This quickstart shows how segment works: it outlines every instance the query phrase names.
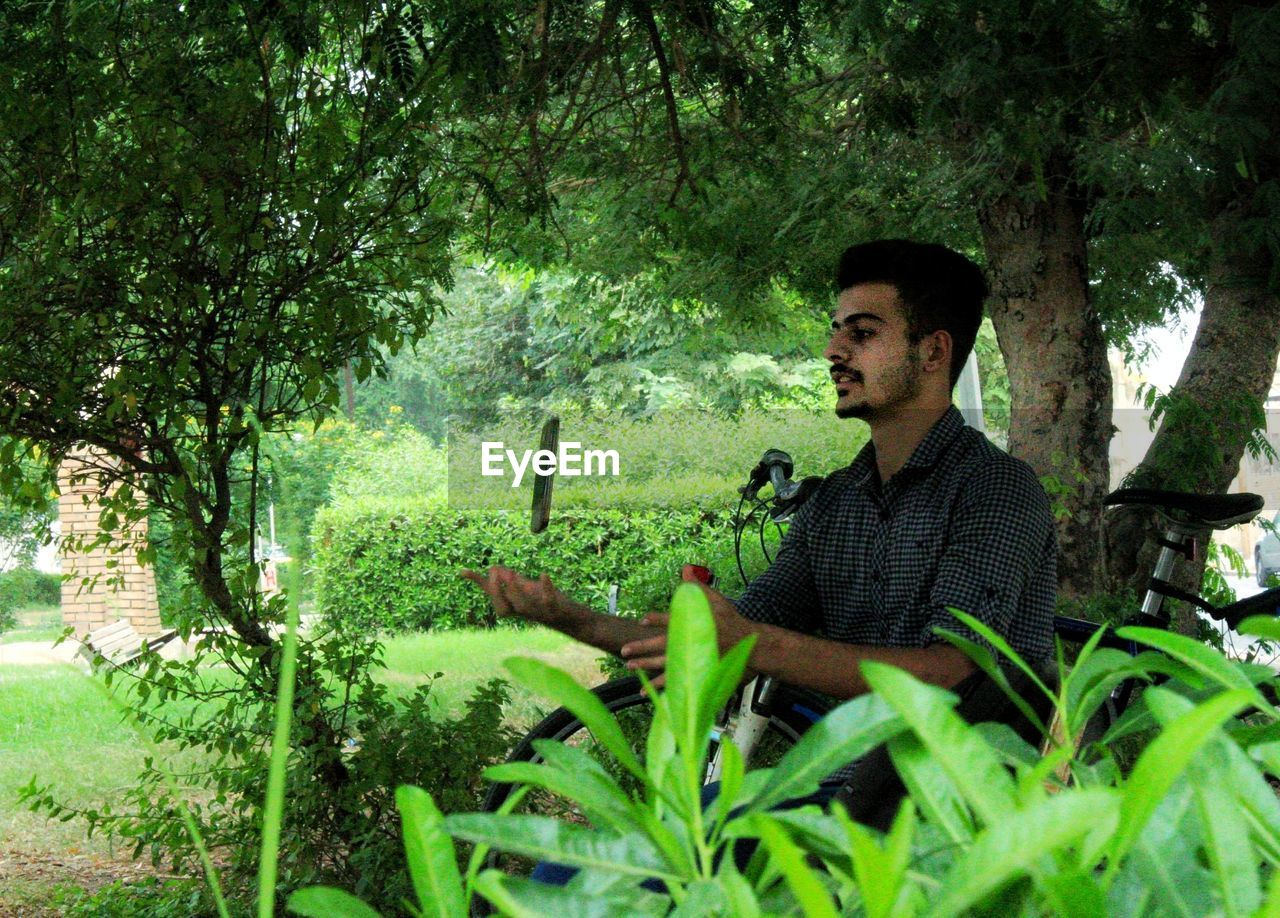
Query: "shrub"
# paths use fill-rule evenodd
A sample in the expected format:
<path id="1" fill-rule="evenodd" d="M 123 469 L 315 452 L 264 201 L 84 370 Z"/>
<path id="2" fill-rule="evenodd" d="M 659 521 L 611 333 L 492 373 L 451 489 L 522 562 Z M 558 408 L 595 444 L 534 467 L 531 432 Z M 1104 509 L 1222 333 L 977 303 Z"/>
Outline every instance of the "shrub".
<path id="1" fill-rule="evenodd" d="M 507 683 L 496 679 L 475 688 L 458 717 L 441 717 L 429 681 L 401 700 L 372 675 L 381 663 L 381 645 L 366 636 L 328 634 L 299 644 L 298 671 L 322 675 L 298 684 L 286 766 L 289 813 L 280 830 L 278 879 L 282 893 L 312 882 L 339 883 L 390 909 L 410 892 L 401 851 L 393 788 L 407 781 L 424 786 L 447 808 L 477 809 L 484 792 L 483 770 L 506 756 L 517 738 L 502 724 Z M 44 810 L 52 818 L 85 820 L 90 833 L 102 832 L 133 847 L 135 858 L 148 851 L 155 865 L 167 860 L 176 871 L 198 870 L 197 849 L 180 814 L 187 806 L 210 853 L 224 867 L 223 887 L 231 901 L 247 900 L 257 866 L 262 817 L 259 807 L 267 792 L 270 740 L 277 713 L 229 673 L 223 675 L 209 692 L 216 700 L 195 709 L 171 663 L 153 657 L 137 671 L 112 671 L 140 724 L 165 747 L 151 746 L 138 781 L 116 798 L 85 810 L 70 804 L 34 778 L 19 794 L 33 810 Z M 341 753 L 317 742 L 312 725 L 320 716 L 347 741 Z M 196 759 L 200 767 L 173 766 Z M 169 892 L 155 891 L 169 905 Z M 327 692 L 311 687 L 328 682 Z"/>
<path id="2" fill-rule="evenodd" d="M 104 915 L 113 918 L 200 918 L 216 915 L 202 882 L 192 879 L 171 879 L 149 878 L 132 881 L 116 881 L 93 892 L 79 892 L 60 905 L 60 913 L 71 918 L 99 918 Z"/>
<path id="3" fill-rule="evenodd" d="M 516 489 L 503 479 L 480 476 L 480 440 L 500 440 L 512 448 L 536 443 L 536 428 L 514 422 L 485 431 L 451 433 L 446 477 L 445 453 L 420 436 L 402 432 L 357 461 L 354 457 L 334 479 L 332 503 L 317 515 L 312 537 L 317 604 L 328 620 L 362 628 L 413 629 L 480 625 L 488 620 L 488 606 L 481 594 L 457 578 L 457 569 L 501 563 L 529 573 L 546 572 L 573 595 L 601 609 L 610 583 L 619 583 L 621 607 L 635 612 L 664 607 L 683 563 L 710 563 L 725 582 L 734 572 L 730 525 L 738 488 L 767 447 L 782 447 L 793 453 L 796 477 L 825 473 L 850 462 L 866 434 L 829 416 L 799 411 L 754 412 L 730 419 L 693 411 L 673 411 L 642 419 L 601 416 L 563 418 L 561 441 L 580 441 L 584 448 L 613 448 L 622 456 L 620 477 L 558 477 L 552 526 L 536 537 L 527 530 L 530 476 Z"/>
<path id="4" fill-rule="evenodd" d="M 605 605 L 609 583 L 620 583 L 620 607 L 641 612 L 664 607 L 684 563 L 704 563 L 731 548 L 730 511 L 674 509 L 567 511 L 557 515 L 554 525 L 538 536 L 530 533 L 526 516 L 509 513 L 466 514 L 444 509 L 423 509 L 400 514 L 327 510 L 318 518 L 315 545 L 317 603 L 328 621 L 348 628 L 397 630 L 477 626 L 488 622 L 491 614 L 485 595 L 457 576 L 460 568 L 482 569 L 498 562 L 532 574 L 546 572 L 569 593 L 599 609 Z"/>
<path id="5" fill-rule="evenodd" d="M 61 600 L 61 575 L 37 571 L 29 567 L 22 567 L 0 573 L 0 633 L 15 626 L 17 610 L 33 606 L 59 605 Z"/>
<path id="6" fill-rule="evenodd" d="M 1069 741 L 1041 759 L 1033 748 L 1006 732 L 967 724 L 953 711 L 957 697 L 885 664 L 867 662 L 862 669 L 874 691 L 832 710 L 775 767 L 746 773 L 729 744 L 719 799 L 704 809 L 700 792 L 712 717 L 744 671 L 749 641 L 719 657 L 711 614 L 702 593 L 689 586 L 673 600 L 666 689 L 658 695 L 644 761 L 633 753 L 609 714 L 564 674 L 536 660 L 511 661 L 517 678 L 569 707 L 640 783 L 641 792 L 631 795 L 593 761 L 567 755 L 491 768 L 490 777 L 553 789 L 579 804 L 586 825 L 524 814 L 441 814 L 429 795 L 409 786 L 397 791 L 409 868 L 422 914 L 465 914 L 473 896 L 480 893 L 506 914 L 666 914 L 889 915 L 912 914 L 1274 914 L 1280 906 L 1280 885 L 1271 880 L 1280 861 L 1280 806 L 1267 779 L 1280 769 L 1271 739 L 1278 714 L 1254 684 L 1275 675 L 1223 657 L 1182 636 L 1135 627 L 1123 634 L 1166 652 L 1157 660 L 1103 649 L 1084 654 L 1056 696 L 1069 736 L 1086 722 L 1112 680 L 1137 673 L 1172 677 L 1146 691 L 1134 713 L 1159 729 L 1128 776 L 1075 759 Z M 910 792 L 886 837 L 853 823 L 839 807 L 775 810 L 778 803 L 810 793 L 832 768 L 884 741 Z M 553 887 L 492 871 L 462 874 L 455 869 L 454 838 L 581 868 L 566 887 Z M 303 915 L 368 914 L 345 891 L 312 888 L 293 894 L 290 909 Z M 758 850 L 745 865 L 730 851 L 744 838 L 758 841 Z M 1252 710 L 1261 724 L 1246 727 L 1233 717 Z M 1258 632 L 1276 635 L 1276 622 L 1254 620 Z M 1060 765 L 1075 777 L 1066 787 L 1057 778 Z M 639 885 L 645 879 L 662 881 L 662 893 Z"/>
<path id="7" fill-rule="evenodd" d="M 0 573 L 0 601 L 7 600 L 19 608 L 30 606 L 56 606 L 60 604 L 62 579 L 60 574 L 41 572 L 29 567 L 21 567 Z"/>
<path id="8" fill-rule="evenodd" d="M 443 504 L 445 499 L 446 471 L 446 451 L 410 427 L 389 427 L 361 433 L 359 448 L 350 447 L 329 483 L 329 502 L 337 507 L 381 505 L 390 508 L 401 508 L 406 502 Z"/>

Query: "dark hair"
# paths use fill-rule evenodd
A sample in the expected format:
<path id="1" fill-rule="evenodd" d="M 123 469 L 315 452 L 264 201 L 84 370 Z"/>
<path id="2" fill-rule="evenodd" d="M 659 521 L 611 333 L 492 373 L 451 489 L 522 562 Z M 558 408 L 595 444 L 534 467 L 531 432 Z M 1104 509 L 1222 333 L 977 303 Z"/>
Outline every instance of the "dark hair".
<path id="1" fill-rule="evenodd" d="M 890 238 L 858 244 L 847 248 L 839 260 L 836 276 L 839 292 L 862 283 L 884 282 L 894 286 L 904 307 L 910 337 L 913 342 L 937 330 L 947 330 L 953 342 L 949 382 L 954 386 L 973 347 L 983 315 L 983 304 L 990 291 L 980 268 L 965 256 L 944 246 Z"/>

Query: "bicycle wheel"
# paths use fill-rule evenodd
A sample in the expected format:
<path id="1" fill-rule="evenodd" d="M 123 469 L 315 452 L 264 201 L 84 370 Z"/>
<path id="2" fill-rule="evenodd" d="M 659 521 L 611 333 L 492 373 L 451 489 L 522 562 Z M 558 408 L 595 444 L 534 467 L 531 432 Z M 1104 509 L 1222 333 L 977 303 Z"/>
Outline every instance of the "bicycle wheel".
<path id="1" fill-rule="evenodd" d="M 783 686 L 770 706 L 771 710 L 765 735 L 752 755 L 751 767 L 767 767 L 776 763 L 814 721 L 830 710 L 830 702 L 818 695 Z M 607 752 L 596 743 L 589 730 L 568 710 L 561 708 L 551 713 L 533 728 L 513 750 L 507 761 L 536 763 L 543 760 L 533 745 L 536 740 L 545 739 L 570 744 L 586 752 L 602 764 L 631 793 L 639 792 L 639 782 L 621 769 Z M 637 677 L 623 677 L 596 687 L 592 691 L 618 720 L 633 749 L 642 759 L 652 714 L 652 706 Z M 585 824 L 585 818 L 573 803 L 536 787 L 527 793 L 514 812 L 539 814 Z M 527 874 L 534 866 L 530 860 L 492 850 L 485 865 L 513 874 Z M 495 812 L 504 804 L 515 790 L 515 784 L 497 783 L 488 789 L 482 805 L 482 811 Z"/>

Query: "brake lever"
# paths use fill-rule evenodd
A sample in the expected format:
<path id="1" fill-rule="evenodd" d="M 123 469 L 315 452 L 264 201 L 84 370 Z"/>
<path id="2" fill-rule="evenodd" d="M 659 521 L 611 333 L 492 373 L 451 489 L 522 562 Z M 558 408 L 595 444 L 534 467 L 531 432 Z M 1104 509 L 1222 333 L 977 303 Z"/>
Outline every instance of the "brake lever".
<path id="1" fill-rule="evenodd" d="M 814 492 L 824 479 L 819 476 L 809 476 L 797 484 L 795 482 L 792 495 L 785 499 L 776 501 L 769 511 L 770 519 L 776 523 L 784 522 L 811 497 Z"/>

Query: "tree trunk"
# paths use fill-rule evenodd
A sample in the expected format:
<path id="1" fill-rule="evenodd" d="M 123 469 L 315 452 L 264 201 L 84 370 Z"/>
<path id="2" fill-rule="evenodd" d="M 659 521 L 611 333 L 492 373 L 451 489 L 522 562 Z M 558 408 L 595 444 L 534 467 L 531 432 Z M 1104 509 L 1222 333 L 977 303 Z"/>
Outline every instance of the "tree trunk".
<path id="1" fill-rule="evenodd" d="M 1246 445 L 1262 416 L 1261 408 L 1271 387 L 1280 353 L 1280 298 L 1267 284 L 1272 261 L 1264 249 L 1245 243 L 1237 229 L 1243 217 L 1239 204 L 1223 212 L 1212 224 L 1213 252 L 1202 313 L 1193 342 L 1153 442 L 1128 481 L 1136 486 L 1223 494 L 1237 475 Z M 1107 544 L 1109 574 L 1116 589 L 1143 589 L 1158 550 L 1154 515 L 1134 508 L 1119 508 L 1108 515 Z M 1185 589 L 1198 589 L 1202 565 L 1186 565 L 1177 585 Z"/>
<path id="2" fill-rule="evenodd" d="M 1029 463 L 1039 476 L 1052 476 L 1062 488 L 1052 495 L 1063 511 L 1059 519 L 1059 594 L 1064 598 L 1084 597 L 1100 590 L 1102 568 L 1101 501 L 1109 486 L 1112 388 L 1106 345 L 1099 319 L 1090 302 L 1084 228 L 1084 203 L 1062 187 L 1049 187 L 1042 199 L 1006 194 L 980 207 L 979 214 L 993 296 L 990 311 L 1009 375 L 1011 409 L 1008 451 Z"/>

